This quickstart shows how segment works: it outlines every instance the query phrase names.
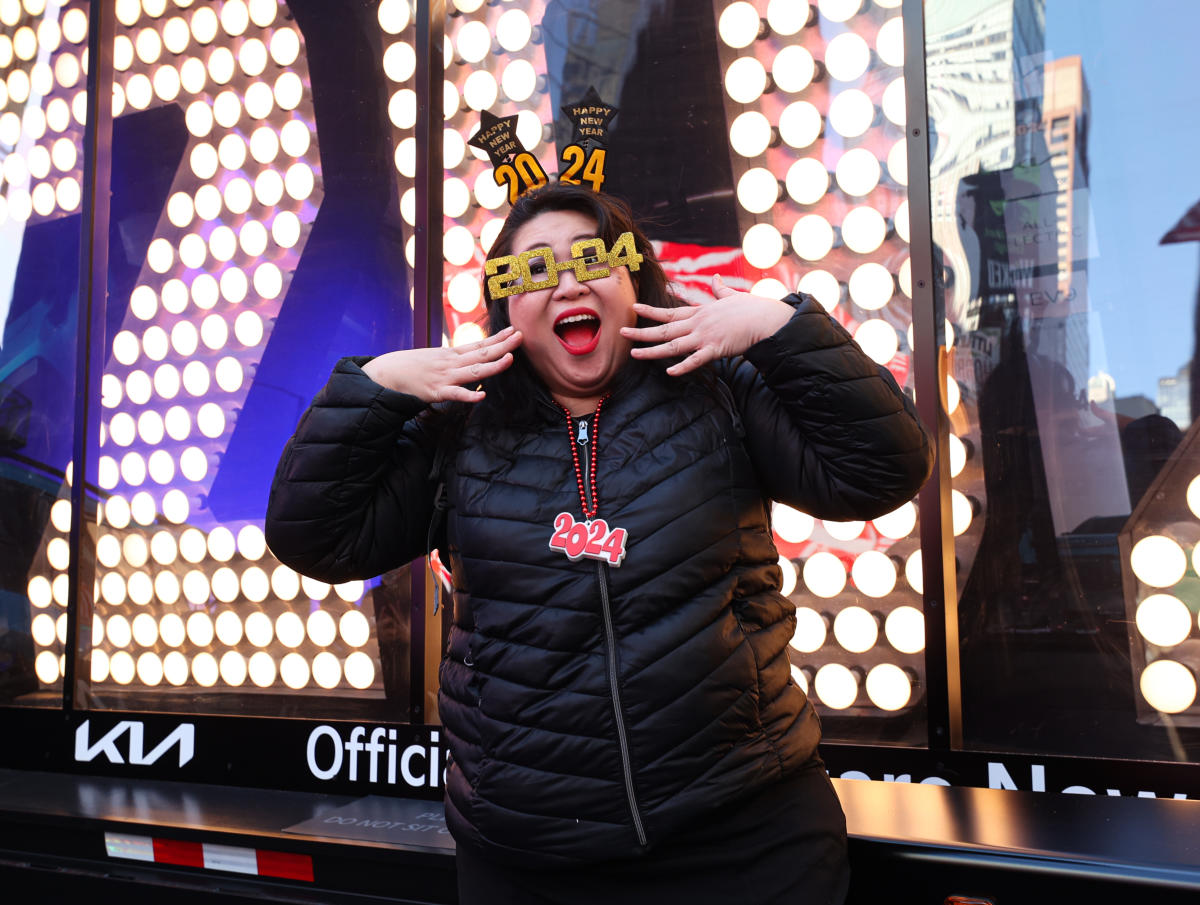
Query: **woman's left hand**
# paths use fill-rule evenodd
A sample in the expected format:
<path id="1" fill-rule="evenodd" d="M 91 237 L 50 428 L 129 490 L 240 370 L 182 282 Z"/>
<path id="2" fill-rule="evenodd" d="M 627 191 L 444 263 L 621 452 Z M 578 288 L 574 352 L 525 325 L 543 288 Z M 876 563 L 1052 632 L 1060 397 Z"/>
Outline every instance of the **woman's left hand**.
<path id="1" fill-rule="evenodd" d="M 628 340 L 657 344 L 632 349 L 632 357 L 642 359 L 654 359 L 687 356 L 665 371 L 674 377 L 686 374 L 717 358 L 739 355 L 752 345 L 773 334 L 790 319 L 794 309 L 785 302 L 729 289 L 717 274 L 713 279 L 714 302 L 689 302 L 687 307 L 663 308 L 635 303 L 634 310 L 640 317 L 660 322 L 651 327 L 623 327 L 620 333 Z"/>

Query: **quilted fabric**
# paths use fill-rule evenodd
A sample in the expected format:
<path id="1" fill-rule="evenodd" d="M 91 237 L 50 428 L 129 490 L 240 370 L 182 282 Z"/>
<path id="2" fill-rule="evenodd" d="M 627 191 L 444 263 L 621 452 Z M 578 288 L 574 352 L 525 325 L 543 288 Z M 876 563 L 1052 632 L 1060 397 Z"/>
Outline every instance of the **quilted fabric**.
<path id="1" fill-rule="evenodd" d="M 738 358 L 717 363 L 715 380 L 667 378 L 656 366 L 635 362 L 623 370 L 602 413 L 596 439 L 600 517 L 628 532 L 627 556 L 616 569 L 587 559 L 572 562 L 548 546 L 556 513 L 580 509 L 564 416 L 547 396 L 537 423 L 484 430 L 472 421 L 457 440 L 449 472 L 448 555 L 455 582 L 453 626 L 441 670 L 440 708 L 453 758 L 447 781 L 447 818 L 457 838 L 514 861 L 545 865 L 631 856 L 647 850 L 689 821 L 777 781 L 810 760 L 820 736 L 815 712 L 791 677 L 786 650 L 795 626 L 794 606 L 778 592 L 781 576 L 769 526 L 769 500 L 776 499 L 825 519 L 864 519 L 885 513 L 912 497 L 932 467 L 929 438 L 889 373 L 869 360 L 836 322 L 808 297 L 791 297 L 796 313 L 782 329 Z M 267 539 L 276 555 L 298 571 L 331 582 L 377 574 L 425 552 L 435 480 L 430 473 L 436 439 L 419 400 L 375 386 L 352 360 L 343 360 L 304 418 L 280 461 L 267 518 Z"/>

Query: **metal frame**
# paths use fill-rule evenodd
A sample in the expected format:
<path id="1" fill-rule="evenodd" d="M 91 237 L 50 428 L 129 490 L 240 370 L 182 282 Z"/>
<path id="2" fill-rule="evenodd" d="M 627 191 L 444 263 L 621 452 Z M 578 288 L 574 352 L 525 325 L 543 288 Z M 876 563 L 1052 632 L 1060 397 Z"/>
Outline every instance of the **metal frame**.
<path id="1" fill-rule="evenodd" d="M 926 618 L 926 659 L 928 747 L 942 752 L 963 747 L 956 576 L 949 465 L 949 424 L 945 409 L 945 368 L 944 301 L 938 276 L 941 266 L 932 238 L 928 125 L 926 93 L 923 3 L 919 0 L 905 0 L 902 7 L 905 53 L 904 71 L 907 109 L 907 150 L 909 177 L 910 258 L 912 271 L 914 348 L 913 363 L 917 407 L 922 420 L 935 431 L 936 460 L 934 473 L 919 494 L 921 551 L 941 550 L 941 557 L 922 555 L 923 601 Z"/>
<path id="2" fill-rule="evenodd" d="M 443 128 L 443 42 L 445 11 L 445 0 L 416 0 L 415 31 L 417 118 L 414 133 L 417 149 L 416 171 L 414 183 L 416 216 L 415 239 L 413 346 L 437 347 L 441 345 L 443 328 L 441 310 L 443 262 L 441 242 L 443 211 L 443 171 L 441 132 Z M 435 706 L 427 697 L 427 631 L 426 613 L 434 590 L 423 562 L 417 562 L 411 570 L 410 700 L 409 719 L 421 723 Z"/>
<path id="3" fill-rule="evenodd" d="M 87 100 L 83 150 L 84 154 L 79 262 L 73 461 L 71 475 L 67 620 L 62 706 L 68 711 L 89 707 L 90 660 L 95 567 L 95 545 L 86 531 L 86 491 L 95 467 L 88 447 L 99 434 L 98 404 L 94 404 L 89 389 L 99 386 L 103 356 L 92 352 L 103 345 L 107 299 L 112 137 L 113 40 L 116 25 L 115 3 L 99 0 L 91 4 L 88 25 L 88 55 L 91 62 L 86 83 Z"/>

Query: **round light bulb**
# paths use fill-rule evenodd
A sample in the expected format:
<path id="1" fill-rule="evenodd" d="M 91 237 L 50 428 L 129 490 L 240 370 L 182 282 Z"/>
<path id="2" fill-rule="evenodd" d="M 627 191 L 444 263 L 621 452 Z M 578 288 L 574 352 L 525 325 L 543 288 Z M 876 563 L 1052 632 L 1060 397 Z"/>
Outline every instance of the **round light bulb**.
<path id="1" fill-rule="evenodd" d="M 865 40 L 857 33 L 849 31 L 837 35 L 830 40 L 825 50 L 825 64 L 831 77 L 839 81 L 854 81 L 864 74 L 870 62 L 871 51 Z"/>
<path id="2" fill-rule="evenodd" d="M 249 657 L 248 668 L 248 673 L 251 680 L 257 687 L 264 688 L 269 687 L 274 683 L 276 675 L 276 667 L 273 658 L 264 651 L 258 651 Z"/>
<path id="3" fill-rule="evenodd" d="M 366 654 L 360 651 L 355 651 L 348 656 L 344 665 L 345 677 L 348 684 L 355 688 L 360 690 L 368 688 L 373 684 L 375 677 L 375 668 L 372 659 Z"/>
<path id="4" fill-rule="evenodd" d="M 828 221 L 819 214 L 810 214 L 800 218 L 794 226 L 791 234 L 793 250 L 801 257 L 810 261 L 821 260 L 831 250 L 834 242 L 834 232 Z"/>
<path id="5" fill-rule="evenodd" d="M 851 196 L 859 197 L 869 194 L 877 185 L 881 175 L 881 168 L 879 162 L 871 152 L 864 148 L 857 148 L 847 151 L 839 160 L 835 173 L 838 184 L 842 191 Z"/>
<path id="6" fill-rule="evenodd" d="M 303 642 L 305 634 L 304 625 L 298 614 L 289 611 L 282 614 L 276 619 L 275 628 L 275 634 L 281 644 L 289 648 L 296 648 Z"/>
<path id="7" fill-rule="evenodd" d="M 799 281 L 798 288 L 800 292 L 813 296 L 827 311 L 832 311 L 841 300 L 841 285 L 833 275 L 823 270 L 810 270 Z"/>
<path id="8" fill-rule="evenodd" d="M 256 611 L 247 616 L 244 626 L 246 639 L 253 645 L 260 648 L 265 647 L 270 644 L 274 636 L 274 629 L 270 617 L 260 611 Z"/>
<path id="9" fill-rule="evenodd" d="M 398 83 L 404 83 L 412 76 L 415 70 L 416 60 L 415 52 L 411 44 L 401 41 L 391 44 L 385 52 L 383 58 L 383 66 L 385 74 L 391 81 Z"/>
<path id="10" fill-rule="evenodd" d="M 379 24 L 383 31 L 389 34 L 398 34 L 408 26 L 411 18 L 411 10 L 408 0 L 381 0 L 377 13 Z"/>
<path id="11" fill-rule="evenodd" d="M 1136 625 L 1139 632 L 1148 642 L 1159 647 L 1171 647 L 1182 643 L 1190 634 L 1192 623 L 1192 616 L 1186 605 L 1176 597 L 1168 594 L 1155 594 L 1148 597 L 1138 605 L 1136 613 Z"/>
<path id="12" fill-rule="evenodd" d="M 742 57 L 735 60 L 726 70 L 724 83 L 727 92 L 734 101 L 741 104 L 750 104 L 757 100 L 767 88 L 767 75 L 762 63 L 753 57 Z"/>
<path id="13" fill-rule="evenodd" d="M 310 671 L 308 663 L 303 656 L 293 652 L 284 656 L 280 663 L 280 679 L 290 688 L 298 690 L 308 684 L 310 676 Z"/>
<path id="14" fill-rule="evenodd" d="M 883 598 L 893 591 L 897 578 L 896 567 L 890 558 L 881 551 L 871 550 L 859 554 L 854 561 L 851 572 L 851 577 L 859 591 L 872 598 Z"/>
<path id="15" fill-rule="evenodd" d="M 858 266 L 850 276 L 848 286 L 850 297 L 859 308 L 870 311 L 881 309 L 890 301 L 895 292 L 895 282 L 890 272 L 881 264 L 874 262 L 868 262 Z"/>
<path id="16" fill-rule="evenodd" d="M 811 53 L 798 43 L 784 47 L 776 56 L 772 65 L 772 76 L 777 87 L 782 91 L 788 93 L 797 93 L 809 87 L 817 73 L 816 63 Z"/>
<path id="17" fill-rule="evenodd" d="M 458 31 L 456 42 L 458 54 L 466 63 L 480 63 L 491 49 L 491 36 L 487 26 L 483 21 L 467 21 Z"/>
<path id="18" fill-rule="evenodd" d="M 814 527 L 815 522 L 812 516 L 778 502 L 772 504 L 772 526 L 774 530 L 785 542 L 795 544 L 802 543 L 810 537 Z"/>
<path id="19" fill-rule="evenodd" d="M 1153 535 L 1141 539 L 1134 546 L 1131 552 L 1131 567 L 1137 578 L 1145 584 L 1153 587 L 1166 588 L 1177 584 L 1187 571 L 1187 557 L 1182 549 L 1173 539 L 1160 535 Z"/>
<path id="20" fill-rule="evenodd" d="M 764 270 L 771 268 L 781 259 L 784 249 L 783 237 L 773 225 L 766 223 L 759 223 L 750 227 L 744 235 L 742 246 L 746 261 L 753 267 Z"/>
<path id="21" fill-rule="evenodd" d="M 815 158 L 808 157 L 798 159 L 789 167 L 785 182 L 788 193 L 797 203 L 807 205 L 816 203 L 825 196 L 829 186 L 829 175 L 823 163 Z"/>
<path id="22" fill-rule="evenodd" d="M 764 115 L 757 111 L 748 111 L 736 117 L 730 127 L 730 142 L 735 152 L 744 157 L 754 157 L 764 153 L 772 140 L 772 131 L 770 123 Z"/>
<path id="23" fill-rule="evenodd" d="M 806 148 L 820 138 L 824 123 L 816 107 L 807 101 L 798 101 L 789 104 L 779 116 L 779 136 L 794 148 Z"/>
<path id="24" fill-rule="evenodd" d="M 506 96 L 511 100 L 519 103 L 528 100 L 533 94 L 537 87 L 537 74 L 532 64 L 525 60 L 514 60 L 506 66 L 501 78 L 501 86 Z M 463 159 L 459 156 L 459 162 Z"/>
<path id="25" fill-rule="evenodd" d="M 796 0 L 770 0 L 767 10 L 767 20 L 770 27 L 778 36 L 790 36 L 800 31 L 808 23 L 810 8 L 808 4 L 796 2 Z"/>
<path id="26" fill-rule="evenodd" d="M 892 81 L 884 90 L 881 100 L 881 106 L 885 116 L 892 123 L 903 128 L 906 124 L 906 100 L 904 79 L 902 77 Z"/>
<path id="27" fill-rule="evenodd" d="M 905 568 L 905 577 L 909 584 L 917 594 L 923 594 L 923 571 L 921 551 L 918 549 L 911 554 L 906 561 Z"/>
<path id="28" fill-rule="evenodd" d="M 783 596 L 788 597 L 795 591 L 799 578 L 798 571 L 793 561 L 789 559 L 785 556 L 781 555 L 778 559 L 778 563 L 782 574 L 782 580 L 780 588 L 780 592 Z"/>
<path id="29" fill-rule="evenodd" d="M 1200 475 L 1192 479 L 1189 483 L 1186 490 L 1186 502 L 1193 515 L 1200 519 Z"/>
<path id="30" fill-rule="evenodd" d="M 828 599 L 836 596 L 843 590 L 846 580 L 846 570 L 841 560 L 831 552 L 821 551 L 809 557 L 804 563 L 802 575 L 806 587 L 816 596 Z"/>
<path id="31" fill-rule="evenodd" d="M 495 27 L 496 38 L 501 47 L 511 53 L 519 52 L 530 42 L 532 35 L 532 24 L 528 15 L 525 11 L 518 9 L 509 9 L 500 16 Z"/>
<path id="32" fill-rule="evenodd" d="M 885 635 L 890 645 L 901 653 L 916 654 L 925 648 L 925 623 L 923 613 L 914 607 L 905 605 L 898 607 L 887 615 L 884 626 Z"/>
<path id="33" fill-rule="evenodd" d="M 825 642 L 827 635 L 827 627 L 824 619 L 815 609 L 803 607 L 797 607 L 796 614 L 797 622 L 795 631 L 789 645 L 796 650 L 803 653 L 812 653 L 818 650 Z"/>
<path id="34" fill-rule="evenodd" d="M 833 710 L 843 710 L 849 708 L 858 696 L 858 680 L 853 672 L 842 664 L 830 663 L 821 667 L 814 678 L 814 691 L 823 704 Z"/>
<path id="35" fill-rule="evenodd" d="M 484 70 L 477 70 L 467 76 L 467 82 L 463 84 L 462 89 L 463 100 L 467 102 L 467 106 L 475 110 L 484 110 L 496 103 L 496 99 L 499 95 L 499 86 L 491 73 Z M 509 12 L 519 12 L 513 10 Z"/>
<path id="36" fill-rule="evenodd" d="M 882 244 L 887 235 L 888 227 L 882 215 L 872 207 L 864 205 L 852 209 L 844 216 L 841 229 L 842 238 L 847 248 L 859 254 L 870 254 L 876 251 Z"/>
<path id="37" fill-rule="evenodd" d="M 326 610 L 318 609 L 309 614 L 306 625 L 307 633 L 312 643 L 319 647 L 328 647 L 336 638 L 337 632 L 336 625 L 332 616 Z"/>
<path id="38" fill-rule="evenodd" d="M 744 48 L 752 44 L 758 38 L 761 23 L 758 13 L 753 4 L 742 0 L 738 0 L 727 5 L 720 15 L 718 22 L 718 33 L 721 39 L 727 46 L 737 49 Z"/>
<path id="39" fill-rule="evenodd" d="M 912 689 L 911 680 L 906 672 L 895 664 L 883 663 L 872 668 L 866 677 L 865 686 L 868 697 L 875 706 L 882 710 L 890 712 L 898 711 L 907 705 L 911 699 Z"/>
<path id="40" fill-rule="evenodd" d="M 818 7 L 821 16 L 833 22 L 842 22 L 846 21 L 858 13 L 862 5 L 862 0 L 819 0 Z"/>
<path id="41" fill-rule="evenodd" d="M 880 28 L 876 37 L 876 49 L 881 61 L 890 67 L 902 67 L 904 62 L 903 24 L 900 15 L 886 21 Z"/>
<path id="42" fill-rule="evenodd" d="M 737 198 L 742 207 L 752 213 L 763 213 L 771 209 L 779 199 L 779 183 L 769 169 L 759 167 L 755 167 L 747 170 L 739 180 L 737 187 Z"/>
<path id="43" fill-rule="evenodd" d="M 841 611 L 835 618 L 833 628 L 835 638 L 842 647 L 853 653 L 863 653 L 874 646 L 878 637 L 878 624 L 874 616 L 862 607 L 850 606 Z"/>
<path id="44" fill-rule="evenodd" d="M 1195 702 L 1197 687 L 1195 676 L 1187 666 L 1172 660 L 1160 659 L 1149 664 L 1143 672 L 1139 681 L 1140 692 L 1152 708 L 1164 713 L 1179 713 L 1189 708 Z"/>
<path id="45" fill-rule="evenodd" d="M 832 127 L 839 135 L 848 138 L 855 138 L 865 133 L 874 120 L 875 108 L 868 95 L 859 89 L 847 89 L 837 94 L 830 105 L 829 120 Z"/>

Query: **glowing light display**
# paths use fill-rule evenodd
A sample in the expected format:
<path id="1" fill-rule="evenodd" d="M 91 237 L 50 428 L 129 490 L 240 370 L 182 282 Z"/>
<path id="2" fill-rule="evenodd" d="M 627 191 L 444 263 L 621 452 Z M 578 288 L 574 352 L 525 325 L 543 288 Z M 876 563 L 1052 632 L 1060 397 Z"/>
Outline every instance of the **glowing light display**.
<path id="1" fill-rule="evenodd" d="M 294 655 L 304 660 L 304 669 L 280 661 L 295 639 L 286 616 L 308 615 L 308 600 L 298 599 L 299 577 L 272 560 L 258 524 L 220 523 L 205 501 L 323 196 L 323 181 L 303 40 L 283 5 L 273 0 L 203 4 L 124 1 L 116 3 L 114 117 L 175 102 L 183 109 L 188 142 L 130 298 L 124 320 L 110 337 L 111 355 L 100 385 L 99 485 L 108 494 L 98 510 L 96 620 L 92 636 L 92 680 L 121 686 L 235 688 L 245 685 L 302 687 L 312 680 L 323 688 L 371 688 L 379 673 L 366 652 L 373 624 L 359 608 L 368 588 L 360 582 L 341 585 Z M 62 5 L 26 3 L 14 22 L 2 21 L 0 44 L 15 48 L 0 94 L 0 140 L 14 149 L 3 161 L 0 221 L 32 225 L 79 211 L 88 5 L 70 1 Z M 61 682 L 65 616 L 56 621 L 45 611 L 66 605 L 70 503 L 61 499 L 53 508 L 41 562 L 26 588 L 35 613 L 36 673 L 45 686 Z M 410 3 L 386 0 L 378 8 L 390 83 L 405 91 L 413 73 Z M 505 34 L 520 40 L 520 22 L 509 16 Z"/>

